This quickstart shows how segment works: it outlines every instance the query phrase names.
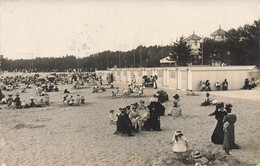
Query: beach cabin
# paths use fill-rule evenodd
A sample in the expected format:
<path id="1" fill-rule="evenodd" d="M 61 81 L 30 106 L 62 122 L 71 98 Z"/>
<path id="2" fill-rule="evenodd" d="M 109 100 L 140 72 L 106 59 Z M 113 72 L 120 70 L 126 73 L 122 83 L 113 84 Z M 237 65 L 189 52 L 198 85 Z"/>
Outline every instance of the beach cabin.
<path id="1" fill-rule="evenodd" d="M 106 72 L 111 72 L 115 73 L 115 82 L 119 82 L 128 83 L 134 73 L 138 84 L 142 84 L 142 77 L 145 75 L 149 76 L 153 75 L 157 75 L 158 79 L 157 82 L 158 86 L 165 86 L 177 89 L 186 90 L 186 89 L 195 90 L 195 91 L 199 89 L 199 85 L 200 81 L 204 81 L 209 80 L 212 90 L 216 90 L 215 84 L 218 80 L 221 84 L 226 78 L 229 84 L 228 90 L 233 90 L 240 89 L 243 87 L 245 79 L 247 78 L 251 81 L 253 77 L 256 81 L 260 79 L 260 71 L 258 67 L 254 66 L 185 66 L 181 67 L 167 67 L 145 68 L 113 68 Z M 97 73 L 105 71 L 96 71 Z"/>

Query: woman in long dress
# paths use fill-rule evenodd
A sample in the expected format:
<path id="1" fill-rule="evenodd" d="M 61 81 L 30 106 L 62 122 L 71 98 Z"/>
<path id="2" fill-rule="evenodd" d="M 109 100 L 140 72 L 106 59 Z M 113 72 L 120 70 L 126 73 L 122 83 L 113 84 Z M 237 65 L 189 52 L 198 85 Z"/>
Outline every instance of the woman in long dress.
<path id="1" fill-rule="evenodd" d="M 168 113 L 168 117 L 169 116 L 177 117 L 182 116 L 182 111 L 178 103 L 180 101 L 179 96 L 174 95 L 176 96 L 174 96 L 173 106 L 169 109 Z"/>
<path id="2" fill-rule="evenodd" d="M 235 145 L 235 128 L 234 123 L 236 122 L 237 118 L 235 114 L 231 113 L 232 107 L 231 103 L 229 106 L 227 105 L 229 108 L 228 113 L 229 114 L 225 116 L 223 120 L 224 126 L 224 134 L 223 149 L 224 149 L 226 154 L 229 154 L 229 150 L 235 149 L 239 149 L 239 147 L 236 143 Z"/>
<path id="3" fill-rule="evenodd" d="M 211 137 L 211 141 L 215 144 L 223 144 L 224 135 L 223 126 L 223 119 L 226 114 L 227 116 L 227 113 L 224 108 L 224 104 L 223 102 L 218 104 L 217 103 L 216 109 L 214 113 L 210 114 L 210 116 L 214 116 L 215 114 L 215 119 L 217 120 L 217 124 Z"/>

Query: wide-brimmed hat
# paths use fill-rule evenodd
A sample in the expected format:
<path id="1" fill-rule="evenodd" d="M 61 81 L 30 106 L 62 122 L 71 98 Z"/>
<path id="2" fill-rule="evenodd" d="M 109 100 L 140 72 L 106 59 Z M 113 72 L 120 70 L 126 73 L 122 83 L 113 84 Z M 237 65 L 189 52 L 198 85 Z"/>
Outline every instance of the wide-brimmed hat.
<path id="1" fill-rule="evenodd" d="M 196 159 L 198 159 L 202 157 L 202 155 L 199 151 L 195 151 L 193 154 L 193 158 Z"/>
<path id="2" fill-rule="evenodd" d="M 207 97 L 211 95 L 210 94 L 208 91 L 206 94 Z"/>
<path id="3" fill-rule="evenodd" d="M 178 98 L 179 100 L 179 95 L 177 94 L 176 94 L 172 97 L 177 100 Z"/>
<path id="4" fill-rule="evenodd" d="M 126 111 L 126 108 L 120 108 L 118 109 L 122 112 Z"/>
<path id="5" fill-rule="evenodd" d="M 176 136 L 183 134 L 181 131 L 182 130 L 176 130 L 174 133 L 175 137 Z"/>
<path id="6" fill-rule="evenodd" d="M 228 103 L 229 104 L 225 104 L 227 105 L 224 107 L 229 108 L 233 107 L 232 104 Z"/>
<path id="7" fill-rule="evenodd" d="M 224 108 L 224 103 L 223 102 L 219 102 L 217 105 L 218 108 Z"/>

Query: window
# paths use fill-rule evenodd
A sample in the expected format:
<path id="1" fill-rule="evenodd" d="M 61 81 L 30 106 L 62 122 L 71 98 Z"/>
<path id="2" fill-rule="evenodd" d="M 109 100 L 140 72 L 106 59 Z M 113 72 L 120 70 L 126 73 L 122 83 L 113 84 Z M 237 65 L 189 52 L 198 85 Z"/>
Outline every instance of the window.
<path id="1" fill-rule="evenodd" d="M 197 40 L 195 40 L 194 45 L 197 46 Z"/>
<path id="2" fill-rule="evenodd" d="M 171 71 L 170 73 L 170 77 L 173 78 L 175 78 L 175 71 Z"/>
<path id="3" fill-rule="evenodd" d="M 162 77 L 163 73 L 162 71 L 158 71 L 158 77 Z"/>

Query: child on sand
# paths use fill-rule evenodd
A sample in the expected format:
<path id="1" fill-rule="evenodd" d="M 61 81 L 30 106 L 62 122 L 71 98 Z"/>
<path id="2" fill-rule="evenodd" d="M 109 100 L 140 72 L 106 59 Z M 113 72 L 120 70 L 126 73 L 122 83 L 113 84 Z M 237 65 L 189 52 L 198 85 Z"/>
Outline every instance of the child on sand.
<path id="1" fill-rule="evenodd" d="M 110 110 L 109 116 L 108 119 L 108 123 L 111 124 L 116 124 L 117 119 L 114 113 L 114 110 Z"/>
<path id="2" fill-rule="evenodd" d="M 173 137 L 172 141 L 173 145 L 172 151 L 179 153 L 180 152 L 186 152 L 187 150 L 188 145 L 187 140 L 184 136 L 182 132 L 180 130 L 176 130 L 173 136 Z"/>
<path id="3" fill-rule="evenodd" d="M 81 96 L 81 104 L 84 104 L 85 103 L 85 99 L 84 96 Z"/>

